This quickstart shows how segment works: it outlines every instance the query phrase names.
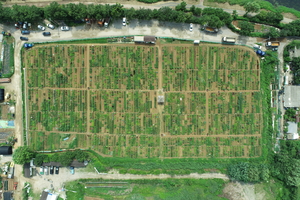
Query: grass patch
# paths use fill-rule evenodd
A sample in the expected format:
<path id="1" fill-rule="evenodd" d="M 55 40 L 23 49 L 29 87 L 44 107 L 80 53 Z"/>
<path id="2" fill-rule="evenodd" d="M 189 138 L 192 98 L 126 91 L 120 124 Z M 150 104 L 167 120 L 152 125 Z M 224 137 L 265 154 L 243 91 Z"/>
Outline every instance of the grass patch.
<path id="1" fill-rule="evenodd" d="M 89 180 L 85 179 L 87 180 L 83 180 L 67 183 L 65 187 L 69 190 L 77 191 L 77 193 L 70 194 L 70 192 L 67 193 L 67 198 L 70 200 L 77 200 L 83 197 L 84 194 L 91 197 L 98 197 L 106 199 L 168 199 L 177 200 L 186 199 L 217 200 L 221 200 L 225 199 L 218 196 L 221 194 L 225 181 L 218 179 L 198 179 L 200 180 L 192 179 L 176 179 L 154 180 L 111 180 L 95 179 Z M 98 186 L 111 186 L 104 188 Z"/>

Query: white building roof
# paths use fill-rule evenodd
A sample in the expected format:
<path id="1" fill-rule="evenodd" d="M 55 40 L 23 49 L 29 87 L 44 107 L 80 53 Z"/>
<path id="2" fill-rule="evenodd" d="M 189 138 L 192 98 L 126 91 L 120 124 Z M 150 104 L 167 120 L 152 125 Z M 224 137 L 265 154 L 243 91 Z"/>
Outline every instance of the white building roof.
<path id="1" fill-rule="evenodd" d="M 46 200 L 57 200 L 58 199 L 58 195 L 56 194 L 50 193 L 49 192 Z"/>
<path id="2" fill-rule="evenodd" d="M 291 134 L 287 134 L 287 139 L 292 140 L 299 139 L 299 134 L 297 133 L 289 133 Z"/>
<path id="3" fill-rule="evenodd" d="M 288 85 L 289 86 L 285 86 L 284 93 L 284 107 L 300 107 L 300 86 L 296 86 Z"/>
<path id="4" fill-rule="evenodd" d="M 134 42 L 144 42 L 144 36 L 134 36 Z"/>
<path id="5" fill-rule="evenodd" d="M 288 124 L 288 129 L 287 133 L 291 133 L 292 134 L 297 133 L 298 127 L 297 128 L 297 123 L 293 122 L 287 122 Z"/>

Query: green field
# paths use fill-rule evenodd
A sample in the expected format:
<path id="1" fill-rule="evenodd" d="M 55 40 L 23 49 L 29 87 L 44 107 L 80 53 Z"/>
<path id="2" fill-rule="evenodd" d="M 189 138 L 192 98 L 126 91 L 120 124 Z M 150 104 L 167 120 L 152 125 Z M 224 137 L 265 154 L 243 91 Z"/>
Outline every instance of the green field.
<path id="1" fill-rule="evenodd" d="M 227 46 L 203 44 L 196 46 L 185 44 L 168 44 L 152 46 L 128 44 L 116 45 L 96 45 L 54 45 L 38 46 L 22 52 L 23 66 L 26 70 L 26 93 L 28 97 L 29 135 L 29 145 L 36 150 L 51 150 L 69 148 L 89 148 L 101 154 L 116 157 L 145 158 L 205 158 L 209 157 L 224 158 L 245 158 L 261 156 L 263 120 L 262 113 L 262 100 L 260 88 L 260 70 L 259 61 L 254 52 L 246 47 Z M 163 96 L 165 100 L 163 104 L 158 104 L 158 96 Z"/>

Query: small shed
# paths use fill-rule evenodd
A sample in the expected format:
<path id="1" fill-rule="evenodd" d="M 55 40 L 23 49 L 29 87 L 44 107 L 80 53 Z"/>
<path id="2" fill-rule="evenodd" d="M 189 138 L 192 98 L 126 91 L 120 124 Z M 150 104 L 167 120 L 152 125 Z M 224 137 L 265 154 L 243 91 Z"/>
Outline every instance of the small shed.
<path id="1" fill-rule="evenodd" d="M 284 107 L 300 107 L 300 100 L 299 102 L 300 96 L 300 86 L 290 85 L 286 85 L 284 88 Z"/>
<path id="2" fill-rule="evenodd" d="M 43 191 L 40 197 L 40 200 L 46 200 L 48 195 L 48 192 L 44 191 Z"/>
<path id="3" fill-rule="evenodd" d="M 298 133 L 297 132 L 298 130 L 297 123 L 293 122 L 287 122 L 288 124 L 288 129 L 287 133 L 290 134 Z"/>
<path id="4" fill-rule="evenodd" d="M 0 155 L 11 155 L 12 153 L 12 146 L 1 146 L 0 149 Z"/>
<path id="5" fill-rule="evenodd" d="M 144 42 L 147 43 L 155 44 L 156 40 L 156 37 L 154 36 L 144 36 Z"/>
<path id="6" fill-rule="evenodd" d="M 158 98 L 158 104 L 163 104 L 164 102 L 164 96 L 163 95 L 159 95 Z"/>
<path id="7" fill-rule="evenodd" d="M 200 44 L 200 40 L 194 40 L 194 44 Z"/>
<path id="8" fill-rule="evenodd" d="M 12 192 L 4 192 L 3 194 L 4 200 L 11 200 L 12 198 Z"/>
<path id="9" fill-rule="evenodd" d="M 4 89 L 0 89 L 0 101 L 4 101 L 5 99 L 5 90 Z"/>
<path id="10" fill-rule="evenodd" d="M 25 163 L 23 167 L 24 175 L 24 177 L 28 178 L 32 177 L 30 175 L 30 163 Z"/>
<path id="11" fill-rule="evenodd" d="M 134 42 L 139 43 L 144 43 L 144 36 L 134 36 Z"/>
<path id="12" fill-rule="evenodd" d="M 299 139 L 299 134 L 297 133 L 291 133 L 287 134 L 287 139 L 290 140 L 294 140 Z"/>

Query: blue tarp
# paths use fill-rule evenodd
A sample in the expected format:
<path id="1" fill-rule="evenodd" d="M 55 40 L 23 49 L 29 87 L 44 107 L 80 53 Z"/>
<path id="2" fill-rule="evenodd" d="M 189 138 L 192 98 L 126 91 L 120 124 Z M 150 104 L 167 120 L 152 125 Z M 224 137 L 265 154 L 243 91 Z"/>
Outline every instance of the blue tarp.
<path id="1" fill-rule="evenodd" d="M 14 126 L 14 121 L 8 121 L 8 126 Z"/>

